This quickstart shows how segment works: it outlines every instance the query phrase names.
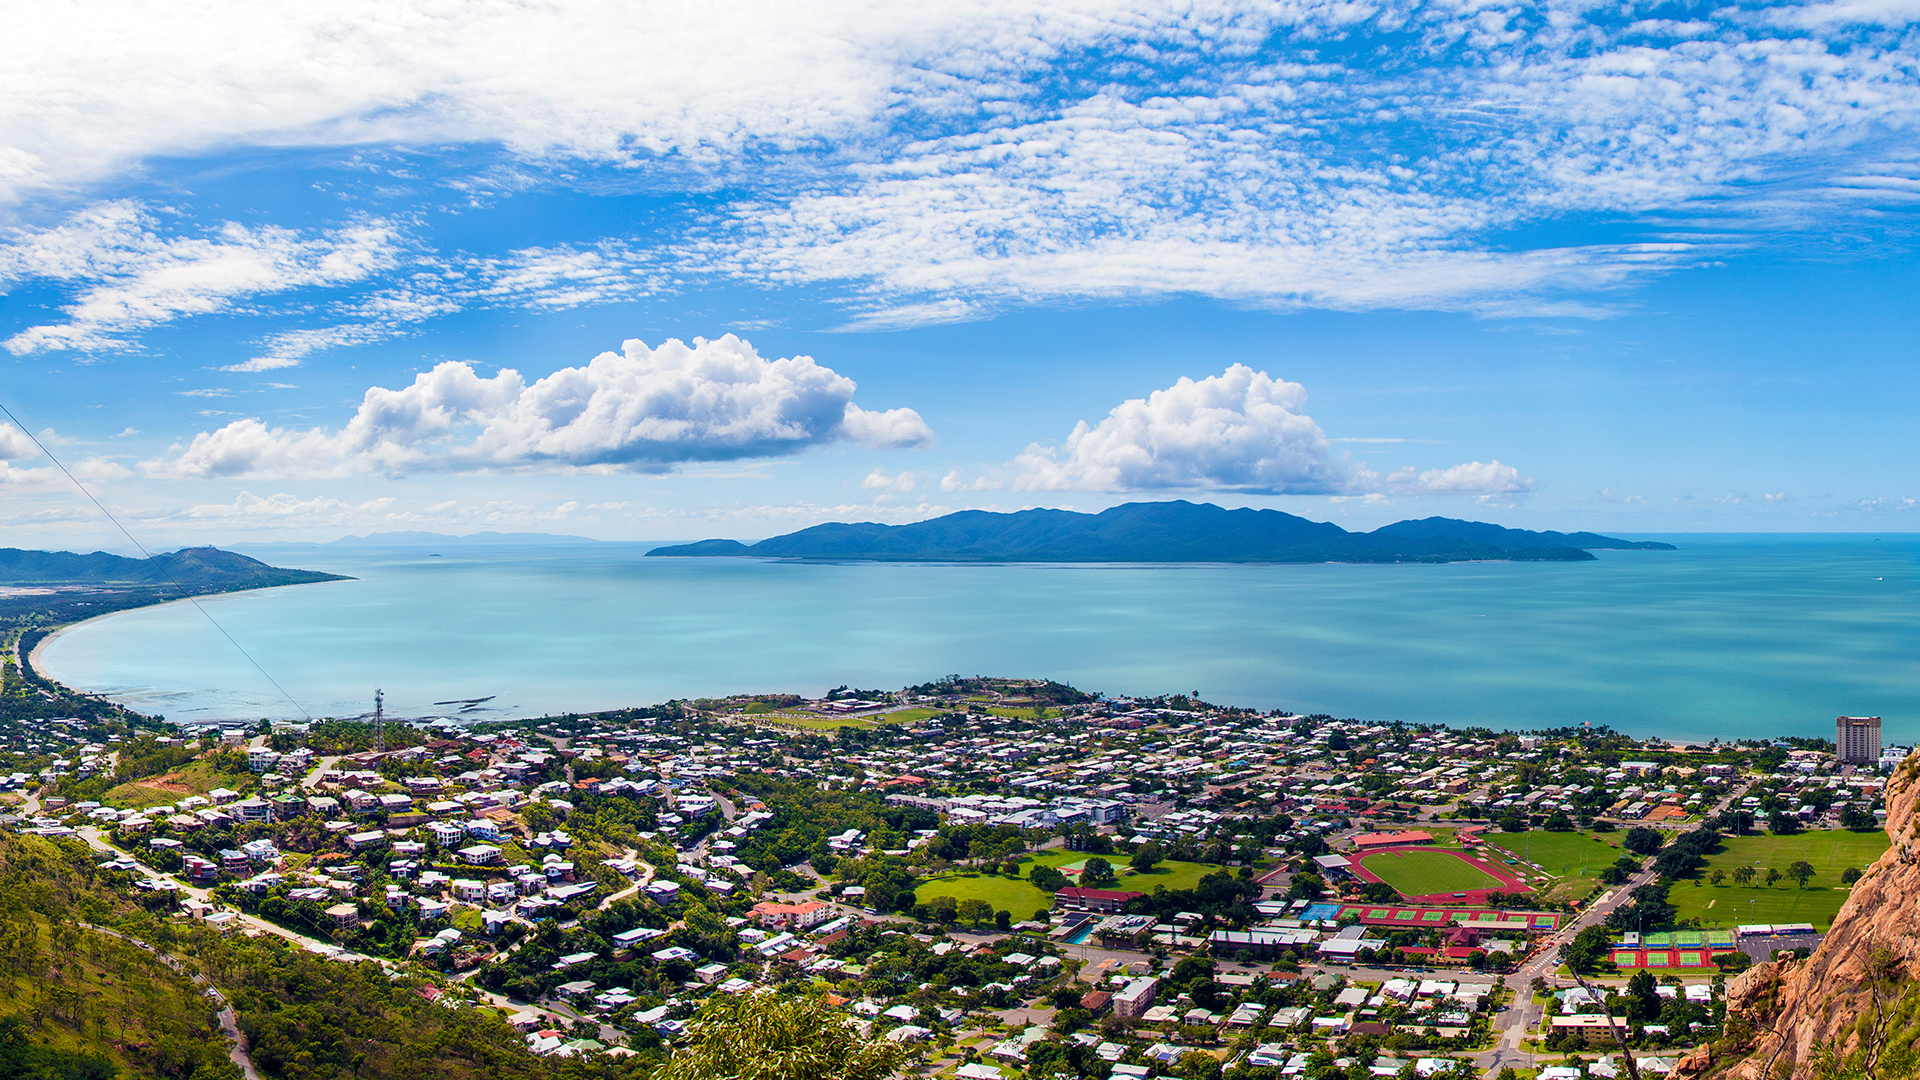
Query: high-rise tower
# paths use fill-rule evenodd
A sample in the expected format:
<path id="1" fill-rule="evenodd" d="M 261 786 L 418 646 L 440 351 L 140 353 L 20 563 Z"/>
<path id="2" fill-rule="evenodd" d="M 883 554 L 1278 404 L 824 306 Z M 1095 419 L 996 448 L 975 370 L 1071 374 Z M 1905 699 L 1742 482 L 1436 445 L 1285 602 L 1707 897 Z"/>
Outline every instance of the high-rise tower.
<path id="1" fill-rule="evenodd" d="M 1844 764 L 1874 764 L 1878 762 L 1882 751 L 1881 736 L 1882 721 L 1879 716 L 1863 717 L 1840 716 L 1836 718 L 1836 733 L 1837 761 Z"/>

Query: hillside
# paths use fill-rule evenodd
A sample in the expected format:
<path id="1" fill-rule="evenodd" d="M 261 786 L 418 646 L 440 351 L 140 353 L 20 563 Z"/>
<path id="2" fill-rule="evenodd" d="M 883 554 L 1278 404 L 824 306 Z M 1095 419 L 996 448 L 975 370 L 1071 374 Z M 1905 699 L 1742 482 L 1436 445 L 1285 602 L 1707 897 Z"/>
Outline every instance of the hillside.
<path id="1" fill-rule="evenodd" d="M 543 1058 L 534 1056 L 495 1009 L 430 1000 L 426 982 L 413 973 L 390 974 L 374 963 L 342 964 L 292 948 L 279 937 L 222 936 L 196 923 L 170 917 L 166 894 L 137 894 L 122 875 L 97 870 L 93 854 L 76 843 L 0 833 L 0 1069 L 22 1054 L 39 1069 L 9 1074 L 33 1080 L 106 1080 L 112 1071 L 135 1080 L 240 1080 L 205 987 L 223 991 L 263 1080 L 624 1080 L 629 1068 L 619 1057 Z M 144 895 L 151 910 L 133 900 Z"/>
<path id="2" fill-rule="evenodd" d="M 170 586 L 175 582 L 193 592 L 226 591 L 347 579 L 337 575 L 305 570 L 277 568 L 243 555 L 210 547 L 188 548 L 139 560 L 97 551 L 87 555 L 0 547 L 0 586 Z"/>
<path id="3" fill-rule="evenodd" d="M 1579 561 L 1594 559 L 1587 548 L 1671 550 L 1671 545 L 1620 540 L 1589 533 L 1534 532 L 1444 518 L 1400 522 L 1366 534 L 1274 510 L 1226 509 L 1210 504 L 1170 501 L 1126 504 L 1093 515 L 1045 508 L 1008 513 L 964 511 L 913 524 L 829 523 L 747 545 L 729 539 L 652 549 L 649 556 L 742 556 L 890 561 L 1067 562 L 1343 562 L 1366 563 L 1447 562 L 1476 560 Z"/>
<path id="4" fill-rule="evenodd" d="M 1742 1080 L 1770 1080 L 1775 1077 L 1911 1077 L 1920 1074 L 1920 948 L 1920 822 L 1915 819 L 1920 799 L 1920 758 L 1911 758 L 1889 781 L 1887 830 L 1893 844 L 1854 886 L 1822 944 L 1806 960 L 1773 962 L 1755 966 L 1730 984 L 1725 1037 L 1683 1061 L 1675 1077 L 1730 1077 Z"/>
<path id="5" fill-rule="evenodd" d="M 85 853 L 34 837 L 0 837 L 0 969 L 0 1059 L 16 1055 L 38 1063 L 46 1076 L 72 1080 L 104 1080 L 107 1070 L 146 1080 L 168 1080 L 198 1076 L 203 1080 L 238 1080 L 212 1006 L 186 973 L 121 936 L 82 924 L 79 919 L 104 922 L 142 915 L 121 898 L 99 895 L 88 884 L 92 863 Z"/>

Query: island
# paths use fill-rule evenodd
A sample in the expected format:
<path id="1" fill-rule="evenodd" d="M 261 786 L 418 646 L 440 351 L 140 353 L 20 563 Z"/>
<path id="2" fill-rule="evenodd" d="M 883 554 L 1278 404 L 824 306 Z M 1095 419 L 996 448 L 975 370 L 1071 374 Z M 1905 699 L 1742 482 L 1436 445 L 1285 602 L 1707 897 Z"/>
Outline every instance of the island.
<path id="1" fill-rule="evenodd" d="M 1007 513 L 967 510 L 912 524 L 829 523 L 749 544 L 718 538 L 649 550 L 648 556 L 734 556 L 869 561 L 1010 562 L 1440 563 L 1466 561 L 1568 562 L 1595 559 L 1592 550 L 1674 550 L 1673 545 L 1652 541 L 1629 541 L 1586 532 L 1531 531 L 1442 517 L 1400 521 L 1363 534 L 1275 510 L 1235 509 L 1178 500 L 1124 504 L 1095 514 L 1044 508 Z"/>

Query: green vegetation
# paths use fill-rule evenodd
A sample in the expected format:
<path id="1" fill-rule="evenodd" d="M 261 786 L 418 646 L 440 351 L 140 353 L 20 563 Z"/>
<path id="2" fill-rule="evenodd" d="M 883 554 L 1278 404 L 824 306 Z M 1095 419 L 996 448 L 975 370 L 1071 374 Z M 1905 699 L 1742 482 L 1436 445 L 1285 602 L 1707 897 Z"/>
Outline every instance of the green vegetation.
<path id="1" fill-rule="evenodd" d="M 820 997 L 782 997 L 766 991 L 737 996 L 719 995 L 709 999 L 692 1028 L 688 1046 L 655 1074 L 657 1080 L 887 1080 L 897 1074 L 913 1055 L 907 1043 L 861 1037 L 848 1015 L 828 1007 Z"/>
<path id="2" fill-rule="evenodd" d="M 120 783 L 101 794 L 99 798 L 108 805 L 136 809 L 151 806 L 176 803 L 189 795 L 204 795 L 219 787 L 246 794 L 258 786 L 258 778 L 247 769 L 245 756 L 232 750 L 196 760 L 161 774 Z"/>
<path id="3" fill-rule="evenodd" d="M 1555 877 L 1572 877 L 1595 878 L 1623 854 L 1620 848 L 1603 843 L 1589 834 L 1536 831 L 1520 833 L 1492 833 L 1485 836 L 1487 843 L 1514 856 L 1531 862 Z"/>
<path id="4" fill-rule="evenodd" d="M 1808 922 L 1827 927 L 1849 894 L 1840 887 L 1843 872 L 1849 867 L 1863 867 L 1875 861 L 1890 845 L 1886 833 L 1816 830 L 1788 836 L 1765 835 L 1721 838 L 1721 849 L 1707 856 L 1706 866 L 1693 881 L 1676 884 L 1668 895 L 1680 921 L 1695 919 L 1705 926 L 1727 926 L 1752 922 Z M 1807 862 L 1813 872 L 1803 889 L 1786 874 L 1794 862 Z M 1757 868 L 1750 885 L 1739 882 L 1741 868 Z M 1766 869 L 1778 871 L 1780 878 L 1766 885 Z M 1721 885 L 1710 884 L 1715 870 L 1726 875 Z"/>
<path id="5" fill-rule="evenodd" d="M 1502 882 L 1451 854 L 1434 851 L 1411 850 L 1402 852 L 1380 853 L 1364 857 L 1360 864 L 1407 897 L 1435 894 L 1502 888 Z"/>
<path id="6" fill-rule="evenodd" d="M 619 1080 L 657 1063 L 657 1056 L 546 1058 L 534 1056 L 493 1009 L 460 1004 L 449 996 L 432 1002 L 421 978 L 392 974 L 373 963 L 343 964 L 303 952 L 278 937 L 224 937 L 195 923 L 159 916 L 134 901 L 125 876 L 100 872 L 84 844 L 0 833 L 0 1071 L 21 1054 L 33 1069 L 3 1075 L 48 1080 L 105 1080 L 99 1060 L 138 1080 L 239 1080 L 209 998 L 194 980 L 202 977 L 230 1000 L 264 1080 Z M 158 911 L 171 902 L 162 894 L 147 894 Z"/>
<path id="7" fill-rule="evenodd" d="M 957 901 L 982 900 L 995 910 L 1007 910 L 1015 919 L 1026 919 L 1036 911 L 1051 907 L 1053 896 L 1025 880 L 985 874 L 959 874 L 930 879 L 916 886 L 915 896 L 920 903 L 927 903 L 937 897 L 950 896 Z"/>

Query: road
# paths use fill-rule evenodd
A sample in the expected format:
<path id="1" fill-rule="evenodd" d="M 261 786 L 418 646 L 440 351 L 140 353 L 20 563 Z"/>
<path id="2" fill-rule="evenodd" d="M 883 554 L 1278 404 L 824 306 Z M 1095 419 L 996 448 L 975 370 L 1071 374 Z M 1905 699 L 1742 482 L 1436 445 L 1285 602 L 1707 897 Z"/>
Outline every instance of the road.
<path id="1" fill-rule="evenodd" d="M 187 971 L 177 958 L 162 952 L 147 942 L 112 929 L 81 922 L 80 927 L 127 942 L 150 953 L 181 975 L 189 977 L 195 985 L 204 987 L 209 997 L 219 1003 L 218 1019 L 230 1044 L 229 1059 L 242 1070 L 246 1080 L 261 1080 L 243 1036 L 237 1025 L 237 1016 L 231 1004 L 217 987 L 213 986 L 204 975 Z"/>
<path id="2" fill-rule="evenodd" d="M 325 773 L 336 767 L 341 758 L 336 755 L 321 758 L 310 772 L 302 781 L 302 787 L 310 791 L 317 787 Z"/>
<path id="3" fill-rule="evenodd" d="M 1649 866 L 1587 907 L 1554 934 L 1538 942 L 1534 951 L 1519 969 L 1507 976 L 1504 983 L 1513 993 L 1513 1000 L 1492 1022 L 1498 1039 L 1493 1049 L 1473 1056 L 1488 1075 L 1497 1075 L 1502 1068 L 1534 1069 L 1534 1055 L 1522 1049 L 1520 1043 L 1540 1018 L 1532 998 L 1531 986 L 1534 978 L 1546 979 L 1550 988 L 1555 982 L 1551 975 L 1559 965 L 1561 949 L 1586 928 L 1602 923 L 1615 909 L 1627 902 L 1635 888 L 1652 883 L 1657 875 Z M 1731 793 L 1683 832 L 1697 831 L 1708 818 L 1718 816 L 1747 792 L 1745 787 Z"/>

